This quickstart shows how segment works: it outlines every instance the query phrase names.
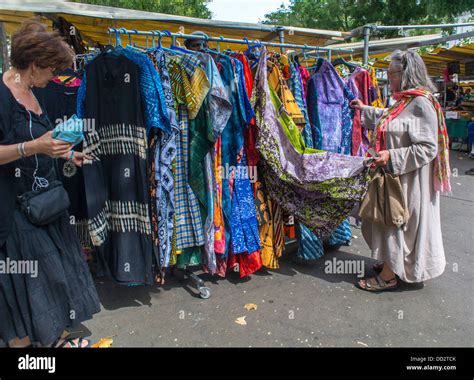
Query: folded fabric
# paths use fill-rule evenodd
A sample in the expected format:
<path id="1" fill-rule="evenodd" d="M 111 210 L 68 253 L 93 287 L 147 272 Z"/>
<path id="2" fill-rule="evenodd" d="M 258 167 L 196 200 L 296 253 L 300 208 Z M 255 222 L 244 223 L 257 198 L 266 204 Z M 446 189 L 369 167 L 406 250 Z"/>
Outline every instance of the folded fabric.
<path id="1" fill-rule="evenodd" d="M 57 125 L 53 131 L 52 138 L 70 143 L 74 146 L 82 142 L 84 138 L 84 125 L 83 120 L 79 118 L 74 114 L 67 120 Z"/>

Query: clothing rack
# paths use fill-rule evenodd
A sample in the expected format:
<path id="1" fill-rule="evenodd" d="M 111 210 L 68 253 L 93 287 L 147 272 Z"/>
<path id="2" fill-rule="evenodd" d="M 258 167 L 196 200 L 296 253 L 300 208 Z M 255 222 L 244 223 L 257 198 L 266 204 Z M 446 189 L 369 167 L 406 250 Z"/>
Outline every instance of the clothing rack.
<path id="1" fill-rule="evenodd" d="M 171 38 L 173 46 L 175 43 L 177 38 L 202 40 L 216 42 L 219 48 L 221 43 L 229 43 L 245 45 L 256 47 L 264 46 L 279 47 L 283 53 L 285 48 L 300 49 L 304 51 L 309 49 L 318 51 L 326 52 L 329 60 L 333 51 L 342 52 L 346 52 L 351 51 L 346 49 L 315 46 L 305 44 L 305 45 L 286 43 L 284 43 L 284 35 L 279 35 L 280 43 L 255 40 L 250 40 L 246 38 L 238 39 L 230 38 L 226 38 L 222 36 L 216 37 L 208 36 L 207 34 L 197 35 L 178 33 L 172 33 L 166 30 L 164 31 L 155 30 L 147 31 L 129 30 L 125 28 L 109 28 L 108 31 L 109 35 L 115 34 L 116 41 L 116 45 L 121 45 L 121 35 L 128 35 L 130 44 L 133 35 L 141 35 L 154 38 L 158 36 L 158 44 L 161 44 L 161 39 L 164 37 Z"/>
<path id="2" fill-rule="evenodd" d="M 283 54 L 285 48 L 297 49 L 306 52 L 306 50 L 316 50 L 319 58 L 319 52 L 326 52 L 329 62 L 333 51 L 340 52 L 351 52 L 352 50 L 316 46 L 284 43 L 284 33 L 279 33 L 279 43 L 262 41 L 257 40 L 226 38 L 222 36 L 216 37 L 208 36 L 207 34 L 199 35 L 176 33 L 172 33 L 166 30 L 165 31 L 153 30 L 149 31 L 129 30 L 125 28 L 108 28 L 109 37 L 115 35 L 115 46 L 122 46 L 122 35 L 128 36 L 129 45 L 132 45 L 132 37 L 135 35 L 146 36 L 146 46 L 148 49 L 148 37 L 152 37 L 152 46 L 161 46 L 162 37 L 171 38 L 171 44 L 175 46 L 177 38 L 184 39 L 192 39 L 216 42 L 220 53 L 220 43 L 229 43 L 234 44 L 247 45 L 249 49 L 265 46 L 280 48 Z M 176 276 L 179 280 L 184 281 L 189 280 L 191 286 L 199 291 L 200 298 L 207 299 L 211 296 L 211 289 L 206 286 L 203 280 L 189 269 L 181 269 L 174 267 L 171 273 Z M 156 38 L 158 38 L 158 44 L 154 43 Z M 289 240 L 290 245 L 294 242 Z M 291 247 L 292 252 L 295 248 Z M 308 58 L 317 58 L 311 56 Z"/>

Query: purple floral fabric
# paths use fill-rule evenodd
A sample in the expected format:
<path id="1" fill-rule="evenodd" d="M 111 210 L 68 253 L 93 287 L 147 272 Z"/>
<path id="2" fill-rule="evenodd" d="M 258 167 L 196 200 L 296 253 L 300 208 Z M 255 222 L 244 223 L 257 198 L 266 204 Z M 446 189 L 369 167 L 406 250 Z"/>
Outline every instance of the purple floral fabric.
<path id="1" fill-rule="evenodd" d="M 259 132 L 257 142 L 257 148 L 261 153 L 263 160 L 264 177 L 271 195 L 287 213 L 295 215 L 297 219 L 305 224 L 320 237 L 326 237 L 347 217 L 354 207 L 363 197 L 367 191 L 368 177 L 367 171 L 363 163 L 364 158 L 322 151 L 307 150 L 308 153 L 299 153 L 292 144 L 288 137 L 289 133 L 279 121 L 277 111 L 271 101 L 267 79 L 266 53 L 263 49 L 256 76 L 252 101 L 256 114 L 256 121 Z"/>

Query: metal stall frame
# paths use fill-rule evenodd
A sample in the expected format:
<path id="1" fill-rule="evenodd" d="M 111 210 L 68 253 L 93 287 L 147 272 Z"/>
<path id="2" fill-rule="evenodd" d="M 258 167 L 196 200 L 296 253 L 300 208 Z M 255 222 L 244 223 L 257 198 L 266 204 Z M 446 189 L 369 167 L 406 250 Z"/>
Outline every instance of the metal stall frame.
<path id="1" fill-rule="evenodd" d="M 150 30 L 152 31 L 129 30 L 125 28 L 108 28 L 108 34 L 115 34 L 116 38 L 117 44 L 121 44 L 120 35 L 127 35 L 131 37 L 133 35 L 141 35 L 161 38 L 164 37 L 171 38 L 173 43 L 175 42 L 177 38 L 190 39 L 201 39 L 207 41 L 212 41 L 218 43 L 222 42 L 239 44 L 244 45 L 254 44 L 258 46 L 267 46 L 280 48 L 282 53 L 285 52 L 285 48 L 307 50 L 309 49 L 326 52 L 328 54 L 328 58 L 331 59 L 331 53 L 334 51 L 345 52 L 349 51 L 347 49 L 324 47 L 308 45 L 303 45 L 288 43 L 284 42 L 285 35 L 284 34 L 284 27 L 278 30 L 280 43 L 255 40 L 250 40 L 246 38 L 241 39 L 227 38 L 222 36 L 218 37 L 208 36 L 207 34 L 197 35 L 178 33 L 171 33 L 168 31 Z"/>
<path id="2" fill-rule="evenodd" d="M 362 27 L 362 33 L 364 41 L 364 45 L 363 62 L 365 65 L 368 64 L 369 54 L 369 45 L 370 35 L 372 31 L 381 30 L 400 30 L 398 31 L 417 29 L 430 29 L 439 28 L 444 29 L 454 27 L 459 27 L 474 26 L 474 22 L 468 22 L 466 23 L 437 24 L 421 25 L 396 25 L 388 26 L 371 24 L 365 25 Z M 357 33 L 354 33 L 353 36 L 357 36 Z M 360 31 L 360 27 L 358 30 Z"/>

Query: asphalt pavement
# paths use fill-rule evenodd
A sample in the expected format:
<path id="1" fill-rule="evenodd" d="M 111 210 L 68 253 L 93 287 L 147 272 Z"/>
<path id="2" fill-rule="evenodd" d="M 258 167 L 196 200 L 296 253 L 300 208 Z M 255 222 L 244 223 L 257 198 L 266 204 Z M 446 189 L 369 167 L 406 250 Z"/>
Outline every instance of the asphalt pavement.
<path id="1" fill-rule="evenodd" d="M 165 286 L 130 288 L 120 286 L 108 281 L 96 280 L 103 311 L 78 329 L 83 334 L 89 335 L 93 343 L 104 337 L 113 337 L 115 347 L 448 347 L 473 346 L 474 338 L 474 255 L 474 176 L 464 175 L 465 171 L 474 167 L 474 160 L 459 152 L 452 152 L 452 166 L 454 171 L 452 196 L 442 196 L 441 208 L 443 236 L 447 262 L 446 270 L 442 276 L 419 285 L 403 285 L 401 291 L 372 294 L 358 289 L 354 286 L 359 272 L 348 275 L 347 271 L 362 264 L 366 275 L 374 273 L 371 268 L 374 262 L 359 229 L 353 225 L 354 238 L 351 245 L 329 252 L 315 263 L 303 265 L 292 261 L 291 256 L 282 259 L 278 270 L 263 270 L 241 280 L 237 273 L 232 273 L 225 279 L 216 279 L 206 275 L 201 276 L 213 293 L 209 299 L 201 299 L 195 290 L 173 277 L 168 277 Z M 337 266 L 345 265 L 346 273 L 338 273 Z M 256 304 L 256 309 L 246 310 L 245 304 Z M 329 274 L 328 270 L 333 263 L 337 264 Z"/>

